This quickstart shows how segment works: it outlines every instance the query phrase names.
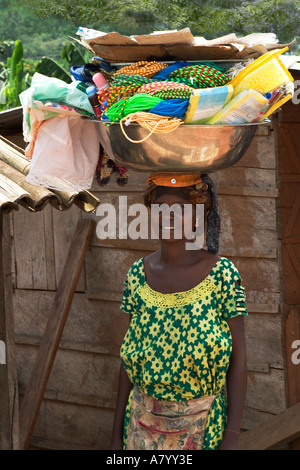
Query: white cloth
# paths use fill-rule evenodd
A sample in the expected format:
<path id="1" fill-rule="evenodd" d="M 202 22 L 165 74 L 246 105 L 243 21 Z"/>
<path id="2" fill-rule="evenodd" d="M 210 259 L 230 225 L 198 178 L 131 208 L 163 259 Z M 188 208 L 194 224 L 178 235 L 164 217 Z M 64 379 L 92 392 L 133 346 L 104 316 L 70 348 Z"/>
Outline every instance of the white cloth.
<path id="1" fill-rule="evenodd" d="M 53 117 L 42 122 L 38 130 L 31 161 L 30 171 L 26 178 L 29 183 L 43 186 L 47 188 L 62 191 L 80 191 L 88 189 L 91 187 L 96 168 L 99 160 L 99 153 L 100 143 L 96 127 L 97 123 L 75 116 L 67 116 Z"/>

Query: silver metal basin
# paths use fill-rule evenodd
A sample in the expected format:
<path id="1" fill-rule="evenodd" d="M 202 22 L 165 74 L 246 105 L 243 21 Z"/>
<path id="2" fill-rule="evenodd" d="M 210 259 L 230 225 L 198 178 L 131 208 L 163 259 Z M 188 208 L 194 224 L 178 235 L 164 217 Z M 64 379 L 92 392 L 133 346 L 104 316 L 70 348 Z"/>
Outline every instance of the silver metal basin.
<path id="1" fill-rule="evenodd" d="M 99 123 L 99 132 L 102 145 L 106 153 L 119 164 L 133 170 L 148 172 L 205 172 L 209 173 L 229 167 L 238 162 L 245 153 L 252 140 L 258 125 L 264 125 L 271 121 L 267 121 L 263 124 L 227 125 L 181 125 L 176 130 L 164 134 L 154 133 L 142 143 L 131 143 L 124 135 L 119 124 L 113 124 L 109 126 Z M 134 141 L 143 140 L 150 132 L 138 124 L 133 123 L 124 127 L 127 135 Z"/>

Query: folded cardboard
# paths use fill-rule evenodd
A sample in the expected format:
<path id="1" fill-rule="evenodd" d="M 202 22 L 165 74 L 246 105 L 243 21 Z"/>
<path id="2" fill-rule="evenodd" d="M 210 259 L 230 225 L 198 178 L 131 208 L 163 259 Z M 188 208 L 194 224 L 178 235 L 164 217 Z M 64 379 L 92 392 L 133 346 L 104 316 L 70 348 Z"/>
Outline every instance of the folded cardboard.
<path id="1" fill-rule="evenodd" d="M 87 39 L 82 36 L 80 40 L 72 38 L 88 49 L 95 55 L 114 63 L 134 62 L 144 60 L 229 60 L 227 59 L 236 60 L 251 58 L 256 59 L 269 50 L 287 47 L 278 43 L 275 37 L 268 33 L 264 33 L 249 35 L 239 39 L 234 33 L 211 40 L 207 40 L 202 37 L 194 37 L 189 28 L 185 28 L 179 31 L 169 31 L 153 33 L 148 35 L 130 36 L 125 36 L 115 32 L 105 33 L 99 32 L 100 35 Z M 290 48 L 295 42 L 295 40 L 288 44 Z"/>

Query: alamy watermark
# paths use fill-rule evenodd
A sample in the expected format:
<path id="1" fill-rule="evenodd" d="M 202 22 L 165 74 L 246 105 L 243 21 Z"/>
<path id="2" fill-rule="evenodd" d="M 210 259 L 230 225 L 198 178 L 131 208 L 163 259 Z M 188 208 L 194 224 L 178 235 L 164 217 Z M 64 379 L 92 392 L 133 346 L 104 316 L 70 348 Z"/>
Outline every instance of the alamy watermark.
<path id="1" fill-rule="evenodd" d="M 297 105 L 298 104 L 300 103 L 300 80 L 296 80 L 295 82 L 294 80 L 294 93 L 292 99 L 293 104 Z"/>
<path id="2" fill-rule="evenodd" d="M 101 219 L 97 222 L 96 229 L 96 234 L 98 238 L 102 240 L 109 239 L 129 239 L 133 240 L 142 239 L 186 239 L 186 249 L 191 250 L 196 250 L 202 248 L 204 244 L 204 204 L 199 204 L 193 205 L 192 203 L 182 204 L 176 203 L 170 206 L 164 203 L 160 204 L 152 204 L 149 211 L 147 207 L 143 204 L 139 203 L 128 205 L 127 196 L 118 196 L 118 206 L 109 203 L 105 203 L 98 206 L 96 214 Z"/>
<path id="3" fill-rule="evenodd" d="M 291 347 L 293 348 L 291 349 L 295 349 L 295 350 L 292 355 L 291 358 L 293 364 L 298 365 L 300 364 L 300 340 L 294 340 Z"/>

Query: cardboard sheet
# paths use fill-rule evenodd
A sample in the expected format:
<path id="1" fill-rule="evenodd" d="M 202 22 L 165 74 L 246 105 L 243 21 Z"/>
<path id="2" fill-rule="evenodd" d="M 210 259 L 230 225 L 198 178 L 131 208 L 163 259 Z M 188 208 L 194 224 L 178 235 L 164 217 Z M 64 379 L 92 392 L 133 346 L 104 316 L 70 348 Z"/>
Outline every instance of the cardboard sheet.
<path id="1" fill-rule="evenodd" d="M 286 45 L 278 44 L 275 35 L 267 33 L 259 33 L 246 36 L 242 38 L 238 38 L 234 33 L 211 40 L 207 40 L 202 37 L 194 37 L 189 28 L 185 28 L 179 31 L 169 31 L 153 33 L 148 35 L 132 36 L 125 36 L 115 32 L 105 33 L 99 32 L 99 36 L 88 39 L 81 38 L 80 40 L 73 38 L 96 55 L 104 59 L 114 63 L 134 62 L 144 60 L 163 60 L 167 61 L 178 60 L 238 60 L 251 58 L 255 59 L 270 50 L 285 47 Z M 295 42 L 295 40 L 288 45 L 290 48 Z"/>

